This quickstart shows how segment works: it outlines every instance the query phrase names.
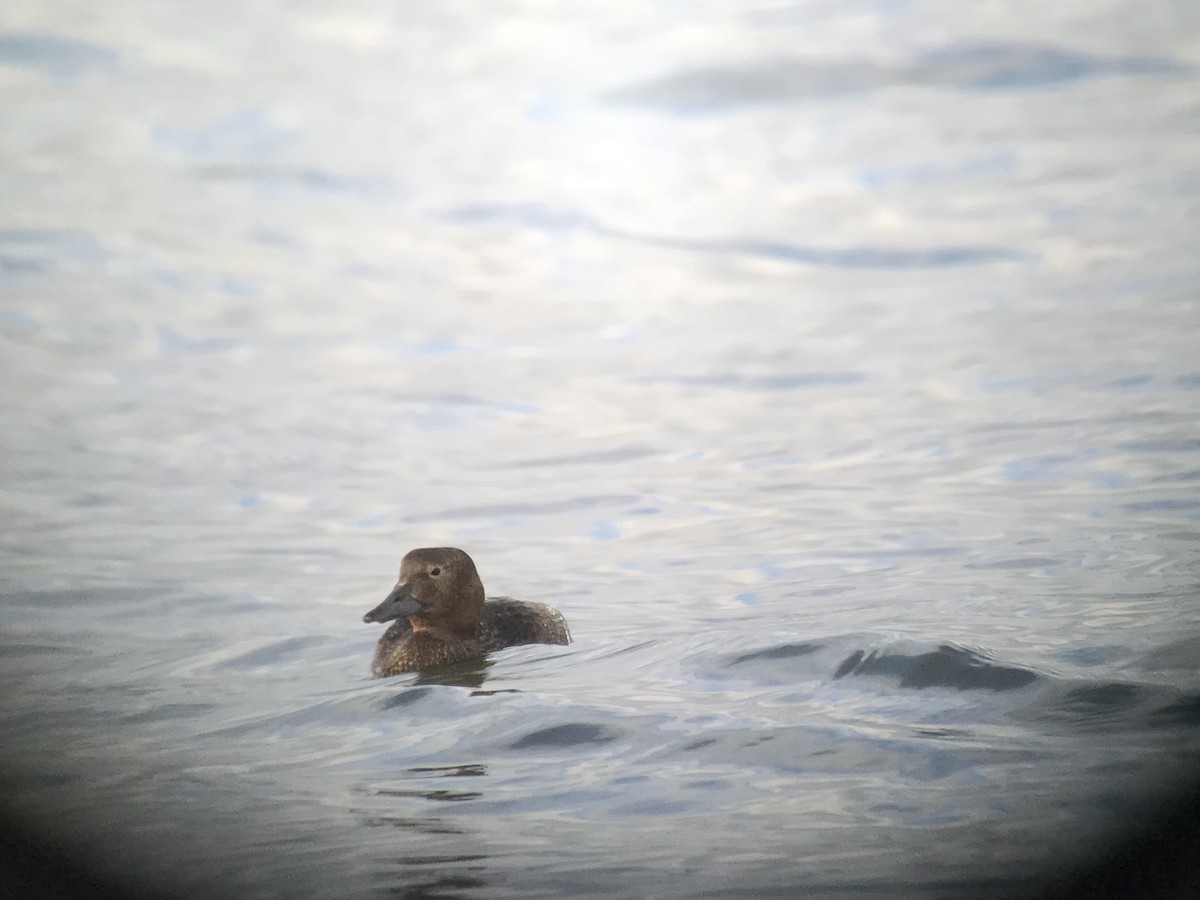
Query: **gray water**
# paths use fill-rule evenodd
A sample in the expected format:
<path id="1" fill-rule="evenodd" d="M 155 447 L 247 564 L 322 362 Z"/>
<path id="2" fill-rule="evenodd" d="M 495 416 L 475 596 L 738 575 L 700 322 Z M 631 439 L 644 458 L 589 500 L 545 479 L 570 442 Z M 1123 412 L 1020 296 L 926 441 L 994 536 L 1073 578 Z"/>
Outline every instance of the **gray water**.
<path id="1" fill-rule="evenodd" d="M 9 808 L 48 840 L 150 890 L 237 897 L 1013 897 L 1152 814 L 1200 752 L 1200 260 L 1200 8 L 1191 3 L 763 4 L 149 3 L 10 0 L 0 17 L 0 354 L 4 532 L 0 539 L 0 785 Z M 490 592 L 555 604 L 572 623 L 573 646 L 513 648 L 459 669 L 373 681 L 367 667 L 379 630 L 360 621 L 390 587 L 405 550 L 449 543 L 472 553 Z"/>

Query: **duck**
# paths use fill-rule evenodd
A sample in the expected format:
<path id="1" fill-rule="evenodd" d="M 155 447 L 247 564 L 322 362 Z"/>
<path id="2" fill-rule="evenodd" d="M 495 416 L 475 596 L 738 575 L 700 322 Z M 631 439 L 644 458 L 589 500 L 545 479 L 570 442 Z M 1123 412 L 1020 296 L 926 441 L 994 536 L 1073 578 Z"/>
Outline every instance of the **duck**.
<path id="1" fill-rule="evenodd" d="M 484 588 L 473 559 L 460 548 L 444 547 L 412 549 L 401 559 L 398 581 L 382 602 L 363 616 L 364 623 L 393 622 L 378 642 L 371 665 L 373 675 L 384 677 L 467 661 L 507 647 L 529 644 L 568 645 L 572 639 L 564 616 L 551 606 L 501 597 L 486 600 Z"/>

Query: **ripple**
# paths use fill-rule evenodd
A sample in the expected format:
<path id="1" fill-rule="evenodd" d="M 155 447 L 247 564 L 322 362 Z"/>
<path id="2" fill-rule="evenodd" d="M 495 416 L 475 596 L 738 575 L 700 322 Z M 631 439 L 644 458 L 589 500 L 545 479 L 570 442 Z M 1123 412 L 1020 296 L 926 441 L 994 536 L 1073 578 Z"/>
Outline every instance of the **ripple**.
<path id="1" fill-rule="evenodd" d="M 787 57 L 761 60 L 740 65 L 717 65 L 688 68 L 613 90 L 602 98 L 612 104 L 641 106 L 676 115 L 718 114 L 749 106 L 809 101 L 903 85 L 980 92 L 1031 90 L 1101 76 L 1135 77 L 1184 74 L 1191 68 L 1167 57 L 1120 57 L 1091 54 L 1053 45 L 1012 42 L 963 43 L 917 53 L 910 60 L 890 63 L 864 58 L 830 63 Z"/>
<path id="2" fill-rule="evenodd" d="M 740 390 L 767 391 L 786 391 L 818 387 L 841 386 L 862 383 L 866 376 L 856 372 L 800 372 L 766 376 L 749 376 L 737 373 L 710 374 L 699 376 L 679 375 L 645 376 L 632 379 L 638 383 L 659 383 Z"/>
<path id="3" fill-rule="evenodd" d="M 540 469 L 559 466 L 570 466 L 596 464 L 623 463 L 656 455 L 662 452 L 646 445 L 632 445 L 628 446 L 576 454 L 572 454 L 524 459 L 497 464 L 495 468 L 536 468 Z"/>
<path id="4" fill-rule="evenodd" d="M 430 776 L 435 777 L 481 777 L 487 775 L 487 767 L 482 764 L 458 764 L 460 765 L 415 767 L 406 770 L 415 775 L 422 777 Z"/>
<path id="5" fill-rule="evenodd" d="M 1183 671 L 1200 674 L 1200 635 L 1192 635 L 1166 644 L 1144 654 L 1138 661 L 1139 667 L 1146 671 Z"/>
<path id="6" fill-rule="evenodd" d="M 801 643 L 797 644 L 784 644 L 740 655 L 731 659 L 727 665 L 736 666 L 753 661 L 787 659 L 809 655 L 821 649 L 823 645 L 814 643 Z"/>
<path id="7" fill-rule="evenodd" d="M 637 232 L 608 225 L 584 212 L 554 209 L 538 204 L 513 203 L 454 207 L 441 214 L 441 218 L 473 225 L 482 222 L 505 223 L 549 234 L 582 231 L 606 238 L 665 249 L 704 254 L 731 254 L 833 269 L 878 270 L 941 269 L 1001 261 L 1023 261 L 1031 258 L 1030 253 L 1005 246 L 980 245 L 879 246 L 867 245 L 830 246 L 764 239 L 753 236 L 698 237 Z"/>
<path id="8" fill-rule="evenodd" d="M 1038 556 L 1004 558 L 988 562 L 972 563 L 965 564 L 965 568 L 987 570 L 1016 570 L 1045 568 L 1063 565 L 1064 560 L 1058 558 Z"/>
<path id="9" fill-rule="evenodd" d="M 477 799 L 483 796 L 483 792 L 473 791 L 455 791 L 443 789 L 424 790 L 409 788 L 393 788 L 382 787 L 374 789 L 373 793 L 378 796 L 389 797 L 414 797 L 436 801 L 457 802 Z"/>
<path id="10" fill-rule="evenodd" d="M 588 723 L 568 723 L 535 731 L 521 738 L 510 745 L 510 749 L 525 749 L 535 747 L 557 747 L 561 748 L 606 743 L 616 740 L 617 736 L 614 731 L 604 726 Z"/>
<path id="11" fill-rule="evenodd" d="M 424 816 L 405 816 L 381 814 L 361 816 L 360 820 L 363 825 L 369 827 L 382 827 L 433 835 L 461 835 L 466 833 L 462 828 L 447 824 L 442 820 L 434 817 Z"/>
<path id="12" fill-rule="evenodd" d="M 420 523 L 456 519 L 488 519 L 519 515 L 555 515 L 560 513 L 601 507 L 626 505 L 637 501 L 638 497 L 631 495 L 585 495 L 561 501 L 551 501 L 539 503 L 517 503 L 450 508 L 427 514 L 418 514 L 406 517 L 404 521 L 411 523 Z"/>
<path id="13" fill-rule="evenodd" d="M 1156 727 L 1200 727 L 1200 694 L 1191 694 L 1157 707 L 1151 711 L 1148 718 L 1149 724 Z"/>
<path id="14" fill-rule="evenodd" d="M 1180 691 L 1170 686 L 1119 681 L 1111 681 L 1089 684 L 1070 684 L 1055 690 L 1035 704 L 1030 711 L 1039 722 L 1067 725 L 1072 731 L 1113 735 L 1119 732 L 1137 740 L 1147 729 L 1193 729 L 1200 726 L 1200 693 Z"/>
<path id="15" fill-rule="evenodd" d="M 1156 439 L 1127 442 L 1117 445 L 1119 450 L 1134 453 L 1153 453 L 1186 454 L 1200 452 L 1200 439 L 1194 438 L 1160 438 Z"/>
<path id="16" fill-rule="evenodd" d="M 959 690 L 980 690 L 1003 691 L 1026 687 L 1039 679 L 1038 674 L 1026 669 L 998 664 L 973 651 L 947 644 L 932 652 L 918 654 L 882 653 L 875 651 L 857 651 L 845 659 L 834 674 L 835 680 L 849 676 L 882 675 L 899 677 L 901 687 L 912 688 L 950 687 Z"/>
<path id="17" fill-rule="evenodd" d="M 128 725 L 164 722 L 176 722 L 203 716 L 218 708 L 215 704 L 203 703 L 172 703 L 168 702 L 153 708 L 136 713 L 119 717 L 121 722 Z"/>
<path id="18" fill-rule="evenodd" d="M 305 658 L 309 649 L 329 643 L 327 638 L 312 636 L 299 636 L 271 642 L 214 664 L 215 669 L 224 670 L 251 669 L 276 665 L 290 659 Z"/>
<path id="19" fill-rule="evenodd" d="M 391 710 L 413 705 L 432 695 L 434 691 L 433 687 L 423 686 L 404 690 L 392 696 L 383 702 L 382 709 Z"/>
<path id="20" fill-rule="evenodd" d="M 96 264 L 104 261 L 108 254 L 98 239 L 85 231 L 69 229 L 22 229 L 2 228 L 0 232 L 0 275 L 6 277 L 43 275 L 85 263 Z M 7 325 L 18 325 L 23 331 L 36 332 L 42 328 L 37 316 L 9 313 Z"/>

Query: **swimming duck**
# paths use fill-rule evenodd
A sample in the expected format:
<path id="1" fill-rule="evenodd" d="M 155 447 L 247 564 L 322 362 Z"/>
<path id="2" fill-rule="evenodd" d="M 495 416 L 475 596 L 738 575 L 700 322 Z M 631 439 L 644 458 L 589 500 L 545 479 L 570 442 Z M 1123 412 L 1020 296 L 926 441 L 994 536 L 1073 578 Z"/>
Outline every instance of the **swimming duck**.
<path id="1" fill-rule="evenodd" d="M 468 660 L 505 647 L 535 643 L 566 645 L 571 641 L 567 623 L 558 610 L 544 604 L 497 598 L 485 602 L 484 589 L 472 558 L 459 548 L 418 548 L 406 554 L 401 561 L 398 582 L 383 602 L 362 617 L 365 623 L 395 621 L 379 639 L 372 663 L 372 673 L 382 677 Z"/>

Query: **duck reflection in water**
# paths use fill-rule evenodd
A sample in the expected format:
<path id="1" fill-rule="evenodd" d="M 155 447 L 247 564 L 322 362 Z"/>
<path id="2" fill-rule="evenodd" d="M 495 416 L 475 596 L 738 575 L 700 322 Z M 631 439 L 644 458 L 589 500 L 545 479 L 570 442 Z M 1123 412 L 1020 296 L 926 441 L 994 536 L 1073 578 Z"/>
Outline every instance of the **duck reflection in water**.
<path id="1" fill-rule="evenodd" d="M 500 597 L 485 601 L 484 589 L 472 558 L 458 548 L 426 548 L 409 551 L 401 561 L 398 582 L 383 602 L 364 616 L 364 622 L 393 622 L 378 642 L 372 663 L 373 674 L 383 677 L 480 660 L 489 652 L 512 646 L 537 643 L 564 645 L 570 643 L 570 632 L 563 616 L 550 606 Z M 476 673 L 481 685 L 484 673 L 481 667 Z"/>

